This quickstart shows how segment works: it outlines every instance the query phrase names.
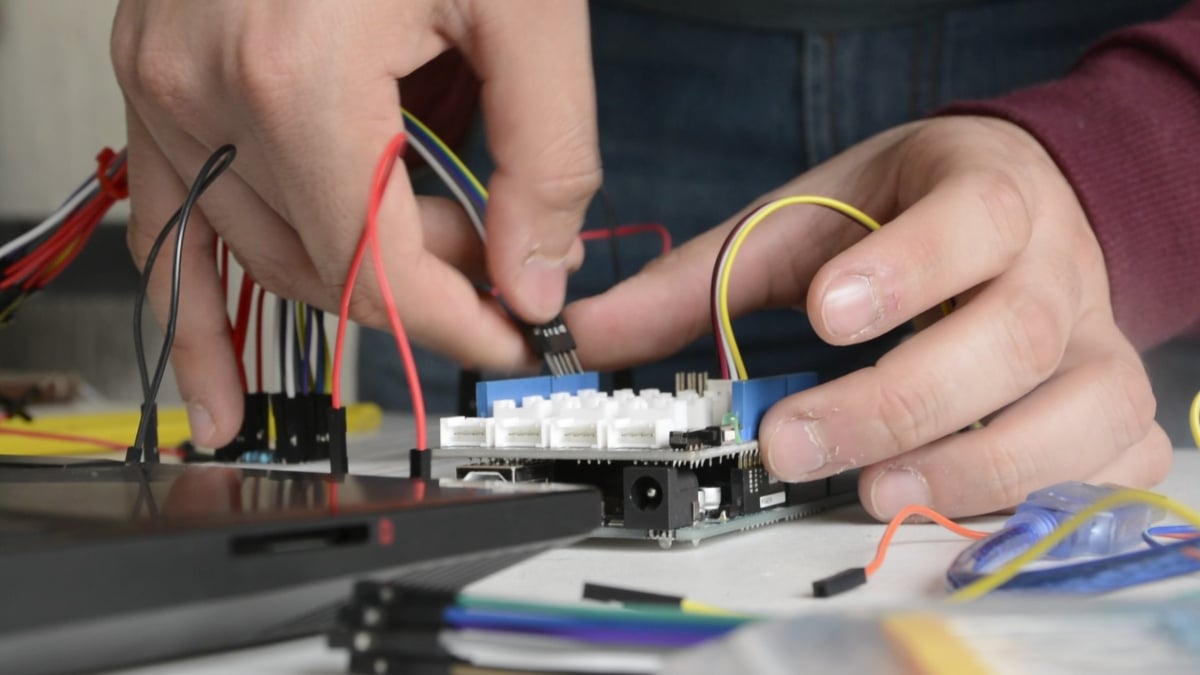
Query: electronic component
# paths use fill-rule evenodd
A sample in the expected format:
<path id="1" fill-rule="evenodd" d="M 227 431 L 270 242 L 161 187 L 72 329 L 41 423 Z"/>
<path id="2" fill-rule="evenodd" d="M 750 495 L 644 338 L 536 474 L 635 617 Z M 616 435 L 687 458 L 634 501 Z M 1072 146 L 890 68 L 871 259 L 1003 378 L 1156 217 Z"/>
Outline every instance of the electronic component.
<path id="1" fill-rule="evenodd" d="M 697 430 L 689 431 L 671 431 L 669 439 L 670 447 L 677 449 L 695 449 L 725 445 L 725 444 L 737 442 L 737 433 L 735 427 L 729 425 L 725 426 L 712 426 Z"/>
<path id="2" fill-rule="evenodd" d="M 409 477 L 429 480 L 432 478 L 432 457 L 430 452 L 425 449 L 414 448 L 409 450 L 410 468 Z"/>
<path id="3" fill-rule="evenodd" d="M 555 393 L 576 394 L 585 390 L 597 390 L 599 386 L 599 375 L 595 372 L 570 374 L 562 376 L 543 376 L 514 379 L 483 381 L 476 383 L 476 406 L 481 417 L 490 417 L 494 415 L 494 405 L 496 401 L 503 400 L 519 402 L 531 397 L 549 398 Z"/>
<path id="4" fill-rule="evenodd" d="M 542 482 L 548 482 L 551 475 L 549 462 L 531 462 L 524 464 L 473 464 L 463 465 L 456 468 L 456 477 L 465 482 L 483 482 L 494 481 L 515 483 Z"/>
<path id="5" fill-rule="evenodd" d="M 576 344 L 560 315 L 549 322 L 534 326 L 525 326 L 526 337 L 535 353 L 543 357 L 551 373 L 556 376 L 582 373 L 583 369 L 576 353 Z"/>
<path id="6" fill-rule="evenodd" d="M 831 597 L 865 584 L 867 580 L 866 568 L 857 567 L 847 569 L 828 577 L 813 582 L 812 589 L 814 597 L 821 598 Z"/>
<path id="7" fill-rule="evenodd" d="M 445 417 L 440 420 L 441 441 L 436 456 L 465 461 L 456 474 L 462 480 L 485 481 L 579 483 L 598 487 L 603 497 L 604 523 L 597 536 L 656 540 L 665 547 L 678 540 L 696 542 L 708 537 L 806 515 L 854 499 L 856 488 L 854 472 L 831 479 L 791 485 L 775 481 L 762 466 L 755 434 L 765 409 L 785 396 L 816 383 L 815 375 L 801 374 L 737 381 L 709 379 L 704 374 L 680 374 L 674 394 L 654 389 L 598 391 L 596 372 L 577 375 L 482 382 L 477 386 L 478 417 Z"/>
<path id="8" fill-rule="evenodd" d="M 244 395 L 243 417 L 241 426 L 233 441 L 223 447 L 215 449 L 214 458 L 220 462 L 241 461 L 242 454 L 253 451 L 270 449 L 269 427 L 270 413 L 270 404 L 269 395 L 262 393 L 249 393 Z"/>
<path id="9" fill-rule="evenodd" d="M 1047 553 L 1047 557 L 1061 559 L 1089 556 L 1113 555 L 1141 546 L 1143 532 L 1163 516 L 1162 510 L 1147 504 L 1135 502 L 1098 513 L 1087 524 L 1062 541 Z M 1035 538 L 1040 539 L 1092 504 L 1116 492 L 1117 488 L 1072 481 L 1059 484 L 1033 492 L 1017 508 L 1013 516 L 1006 521 L 1005 528 L 1030 527 Z"/>

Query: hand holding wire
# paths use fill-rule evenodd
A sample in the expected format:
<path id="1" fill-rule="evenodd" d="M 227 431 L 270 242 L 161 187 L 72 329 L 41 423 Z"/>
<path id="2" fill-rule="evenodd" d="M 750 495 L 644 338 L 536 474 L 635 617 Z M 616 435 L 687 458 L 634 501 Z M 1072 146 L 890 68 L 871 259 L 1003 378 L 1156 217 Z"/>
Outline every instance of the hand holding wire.
<path id="1" fill-rule="evenodd" d="M 1103 255 L 1071 186 L 1039 143 L 1013 124 L 992 119 L 944 118 L 910 124 L 870 139 L 762 198 L 727 223 L 699 237 L 612 291 L 568 307 L 567 320 L 580 339 L 580 356 L 590 367 L 611 368 L 666 356 L 715 326 L 721 347 L 720 361 L 734 378 L 746 376 L 728 320 L 758 308 L 804 306 L 817 333 L 830 344 L 849 345 L 871 340 L 956 298 L 954 313 L 922 330 L 868 368 L 784 399 L 764 417 L 758 431 L 765 462 L 774 475 L 788 481 L 816 480 L 861 466 L 860 493 L 867 510 L 885 520 L 910 503 L 931 506 L 950 516 L 973 515 L 1011 506 L 1034 489 L 1071 479 L 1146 487 L 1159 481 L 1169 465 L 1170 443 L 1153 419 L 1153 397 L 1137 354 L 1113 321 Z M 835 213 L 800 195 L 831 196 L 855 212 Z M 982 418 L 987 427 L 962 432 Z"/>
<path id="2" fill-rule="evenodd" d="M 183 294 L 190 316 L 180 325 L 174 363 L 181 390 L 195 421 L 197 443 L 213 446 L 229 441 L 239 426 L 241 401 L 236 359 L 220 333 L 227 333 L 211 245 L 219 235 L 242 266 L 270 292 L 328 311 L 336 310 L 347 266 L 368 207 L 364 190 L 379 149 L 405 127 L 396 83 L 451 47 L 458 47 L 483 86 L 481 101 L 495 170 L 489 182 L 493 200 L 487 216 L 486 276 L 474 266 L 482 259 L 476 238 L 440 234 L 469 226 L 464 215 L 445 208 L 445 201 L 415 198 L 404 167 L 398 167 L 380 211 L 379 241 L 406 325 L 416 340 L 474 367 L 507 370 L 528 364 L 523 334 L 472 282 L 489 276 L 523 319 L 539 324 L 560 311 L 568 273 L 583 256 L 578 234 L 585 209 L 600 180 L 585 2 L 536 0 L 513 7 L 484 0 L 363 1 L 354 3 L 137 2 L 125 0 L 118 7 L 112 38 L 113 66 L 126 97 L 131 201 L 130 240 L 138 261 L 144 260 L 157 230 L 179 203 L 189 174 L 221 142 L 236 141 L 240 153 L 237 168 L 216 186 L 192 221 Z M 355 320 L 379 328 L 389 327 L 383 300 L 373 283 L 364 283 L 351 310 Z M 168 286 L 155 280 L 148 291 L 160 317 L 165 316 Z"/>

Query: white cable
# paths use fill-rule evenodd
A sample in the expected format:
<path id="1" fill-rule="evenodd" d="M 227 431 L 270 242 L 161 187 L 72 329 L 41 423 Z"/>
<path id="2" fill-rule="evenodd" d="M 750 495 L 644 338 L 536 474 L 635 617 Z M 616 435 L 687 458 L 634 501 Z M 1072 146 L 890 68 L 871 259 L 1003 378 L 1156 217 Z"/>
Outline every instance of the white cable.
<path id="1" fill-rule="evenodd" d="M 731 347 L 729 343 L 729 336 L 723 323 L 718 320 L 716 324 L 722 348 L 720 356 L 724 361 L 729 372 L 730 379 L 739 379 Z M 718 274 L 714 288 L 712 299 L 712 306 L 719 309 L 719 290 L 722 276 L 720 271 L 724 269 L 728 256 L 727 250 L 717 264 Z"/>
<path id="2" fill-rule="evenodd" d="M 727 331 L 725 324 L 719 320 L 716 322 L 722 345 L 722 355 L 728 368 L 731 379 L 736 380 L 741 379 L 738 373 L 731 345 L 732 322 L 733 318 L 731 309 Z M 727 262 L 732 252 L 731 246 L 719 260 L 716 267 L 717 271 L 717 276 L 713 285 L 712 307 L 720 309 L 720 289 L 726 276 L 732 271 L 727 268 Z M 744 218 L 727 237 L 727 240 L 732 241 L 740 230 L 744 228 L 763 210 L 770 206 L 769 202 L 758 207 Z"/>
<path id="3" fill-rule="evenodd" d="M 454 195 L 470 219 L 481 241 L 486 242 L 486 233 L 482 219 L 476 207 L 431 152 L 420 140 L 415 134 L 408 137 L 408 142 L 434 171 L 446 186 Z"/>
<path id="4" fill-rule="evenodd" d="M 60 224 L 84 202 L 93 196 L 99 187 L 97 179 L 93 178 L 87 182 L 69 199 L 52 214 L 38 225 L 10 241 L 0 248 L 0 259 L 4 258 L 45 234 Z"/>
<path id="5" fill-rule="evenodd" d="M 285 305 L 286 301 L 281 297 L 276 297 L 275 310 L 275 318 L 276 330 L 275 337 L 271 342 L 274 346 L 273 351 L 280 348 L 278 336 L 284 332 L 284 327 L 283 323 L 286 319 Z M 283 392 L 285 386 L 284 382 L 286 377 L 283 365 L 278 357 L 278 354 L 274 354 L 274 358 L 269 359 L 274 363 L 274 367 L 276 378 L 276 384 L 275 391 Z"/>
<path id="6" fill-rule="evenodd" d="M 295 397 L 295 355 L 294 351 L 295 333 L 295 322 L 293 314 L 294 303 L 287 301 L 284 313 L 284 334 L 285 340 L 284 364 L 285 368 L 284 379 L 284 390 L 286 397 L 291 398 Z"/>

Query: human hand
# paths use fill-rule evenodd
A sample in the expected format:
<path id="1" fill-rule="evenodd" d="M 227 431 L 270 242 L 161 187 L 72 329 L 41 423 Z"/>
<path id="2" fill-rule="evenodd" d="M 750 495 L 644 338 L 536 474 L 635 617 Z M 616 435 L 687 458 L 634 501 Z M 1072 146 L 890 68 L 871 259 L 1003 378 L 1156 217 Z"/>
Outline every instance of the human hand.
<path id="1" fill-rule="evenodd" d="M 1013 507 L 1032 490 L 1069 479 L 1147 486 L 1160 481 L 1170 465 L 1171 443 L 1154 420 L 1155 402 L 1138 354 L 1114 324 L 1103 255 L 1069 183 L 1037 141 L 1014 124 L 987 118 L 941 118 L 905 125 L 866 141 L 766 196 L 763 200 L 798 194 L 828 195 L 855 205 L 886 224 L 869 236 L 837 214 L 819 208 L 791 208 L 773 216 L 748 237 L 731 275 L 730 302 L 734 315 L 765 307 L 805 305 L 817 334 L 832 345 L 850 345 L 874 338 L 954 297 L 958 309 L 888 352 L 876 365 L 785 399 L 764 416 L 759 430 L 764 462 L 773 475 L 787 481 L 812 480 L 864 466 L 859 485 L 862 503 L 873 516 L 886 520 L 908 504 L 923 504 L 957 517 Z M 591 368 L 608 368 L 660 358 L 684 346 L 709 329 L 709 282 L 719 246 L 743 213 L 664 257 L 610 292 L 570 305 L 565 318 L 580 344 L 580 358 Z M 983 429 L 955 433 L 986 418 Z"/>
<path id="2" fill-rule="evenodd" d="M 131 251 L 141 267 L 156 234 L 182 201 L 188 184 L 212 150 L 228 142 L 238 146 L 238 160 L 198 203 L 185 242 L 181 311 L 172 358 L 196 443 L 212 446 L 231 440 L 241 420 L 241 400 L 235 360 L 227 335 L 225 307 L 212 253 L 214 237 L 220 235 L 243 267 L 269 291 L 336 312 L 347 269 L 365 220 L 370 179 L 380 152 L 403 125 L 396 82 L 452 46 L 460 49 L 480 80 L 488 140 L 497 168 L 490 181 L 486 275 L 518 315 L 534 323 L 550 319 L 562 306 L 567 274 L 583 257 L 577 235 L 587 204 L 600 181 L 586 3 L 548 0 L 497 3 L 484 0 L 362 0 L 352 3 L 305 0 L 121 1 L 114 22 L 111 57 L 127 103 Z M 483 279 L 484 251 L 461 211 L 444 200 L 414 198 L 403 166 L 397 164 L 380 216 L 380 240 L 406 328 L 418 341 L 479 367 L 502 369 L 524 364 L 530 358 L 521 334 L 492 302 L 480 298 L 472 282 Z M 355 290 L 351 317 L 370 326 L 388 325 L 371 273 L 365 269 Z M 151 304 L 162 321 L 168 302 L 168 273 L 155 274 L 150 287 Z"/>

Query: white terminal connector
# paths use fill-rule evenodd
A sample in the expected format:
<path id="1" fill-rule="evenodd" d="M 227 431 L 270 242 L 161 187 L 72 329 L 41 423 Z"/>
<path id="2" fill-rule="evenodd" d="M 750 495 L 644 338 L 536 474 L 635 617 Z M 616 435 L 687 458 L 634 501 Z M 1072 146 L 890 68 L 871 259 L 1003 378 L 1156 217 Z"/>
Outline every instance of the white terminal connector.
<path id="1" fill-rule="evenodd" d="M 537 448 L 593 448 L 668 448 L 670 432 L 700 429 L 719 424 L 731 406 L 731 382 L 721 380 L 709 380 L 703 397 L 691 390 L 673 394 L 654 389 L 647 389 L 636 392 L 630 389 L 618 390 L 610 394 L 593 390 L 581 390 L 577 394 L 555 393 L 549 399 L 539 396 L 524 397 L 521 401 L 499 400 L 493 402 L 493 418 L 450 417 L 441 419 L 441 444 L 448 447 Z"/>
<path id="2" fill-rule="evenodd" d="M 493 447 L 493 438 L 494 420 L 490 418 L 469 418 L 461 416 L 444 418 L 440 420 L 440 444 L 449 447 Z"/>

